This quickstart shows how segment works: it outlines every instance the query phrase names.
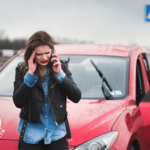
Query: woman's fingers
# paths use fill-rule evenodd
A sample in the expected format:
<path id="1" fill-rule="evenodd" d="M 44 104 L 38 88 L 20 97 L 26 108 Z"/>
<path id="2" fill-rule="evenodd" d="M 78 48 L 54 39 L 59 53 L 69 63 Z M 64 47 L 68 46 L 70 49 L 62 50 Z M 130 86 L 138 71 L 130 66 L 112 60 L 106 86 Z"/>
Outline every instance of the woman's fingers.
<path id="1" fill-rule="evenodd" d="M 30 63 L 32 63 L 34 58 L 35 58 L 35 52 L 37 51 L 34 50 L 31 55 L 28 61 Z"/>
<path id="2" fill-rule="evenodd" d="M 61 65 L 60 64 L 60 62 L 56 62 L 52 65 L 55 66 Z"/>
<path id="3" fill-rule="evenodd" d="M 61 65 L 58 54 L 55 52 L 51 55 L 53 56 L 51 60 L 52 61 L 54 61 L 54 63 L 52 67 L 54 72 L 57 74 L 61 71 Z"/>
<path id="4" fill-rule="evenodd" d="M 32 53 L 30 58 L 33 60 L 35 58 L 35 54 L 36 50 L 35 49 Z"/>
<path id="5" fill-rule="evenodd" d="M 51 63 L 53 60 L 55 62 L 59 62 L 59 58 L 54 57 L 51 59 Z"/>
<path id="6" fill-rule="evenodd" d="M 35 57 L 35 52 L 37 51 L 34 50 L 31 55 L 28 61 L 28 64 L 29 70 L 28 70 L 30 74 L 34 74 L 34 73 L 36 69 L 37 65 L 36 61 L 34 64 L 33 60 Z"/>
<path id="7" fill-rule="evenodd" d="M 59 59 L 59 57 L 57 53 L 53 53 L 52 56 Z"/>
<path id="8" fill-rule="evenodd" d="M 53 56 L 51 60 L 52 63 L 52 61 L 56 62 L 60 62 L 58 54 L 55 52 L 51 55 Z"/>

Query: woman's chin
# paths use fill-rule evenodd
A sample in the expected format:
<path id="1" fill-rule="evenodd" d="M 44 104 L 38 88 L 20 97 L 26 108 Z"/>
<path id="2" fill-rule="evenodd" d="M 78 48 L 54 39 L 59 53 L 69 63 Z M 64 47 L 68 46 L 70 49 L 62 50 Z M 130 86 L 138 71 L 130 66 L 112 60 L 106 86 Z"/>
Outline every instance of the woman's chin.
<path id="1" fill-rule="evenodd" d="M 47 63 L 37 63 L 41 66 L 47 66 L 48 65 L 48 61 Z"/>

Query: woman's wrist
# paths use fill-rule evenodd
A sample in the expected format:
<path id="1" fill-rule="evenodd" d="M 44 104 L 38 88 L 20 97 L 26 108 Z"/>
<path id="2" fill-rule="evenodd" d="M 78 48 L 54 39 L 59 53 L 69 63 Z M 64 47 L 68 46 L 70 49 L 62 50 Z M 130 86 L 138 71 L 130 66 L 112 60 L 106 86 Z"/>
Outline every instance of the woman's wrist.
<path id="1" fill-rule="evenodd" d="M 32 75 L 35 73 L 29 70 L 28 72 Z"/>
<path id="2" fill-rule="evenodd" d="M 54 72 L 57 76 L 60 72 L 60 71 L 58 72 Z"/>

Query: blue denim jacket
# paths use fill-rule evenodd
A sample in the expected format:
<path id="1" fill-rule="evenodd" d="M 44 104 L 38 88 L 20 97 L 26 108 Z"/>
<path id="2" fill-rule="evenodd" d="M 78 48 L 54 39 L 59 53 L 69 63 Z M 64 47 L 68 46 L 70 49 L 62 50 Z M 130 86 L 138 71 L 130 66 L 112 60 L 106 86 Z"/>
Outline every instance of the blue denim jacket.
<path id="1" fill-rule="evenodd" d="M 41 81 L 43 88 L 45 94 L 44 101 L 42 108 L 42 111 L 40 115 L 40 119 L 39 123 L 29 123 L 28 121 L 27 125 L 23 141 L 27 143 L 33 144 L 37 144 L 39 141 L 44 139 L 44 143 L 46 144 L 50 144 L 50 143 L 59 139 L 65 136 L 66 135 L 66 131 L 65 122 L 62 123 L 57 126 L 56 127 L 55 122 L 52 110 L 51 109 L 50 104 L 48 100 L 48 92 L 49 80 L 50 78 L 49 73 L 50 69 L 46 72 L 45 76 L 46 80 L 41 79 Z M 28 71 L 24 77 L 24 81 L 27 86 L 32 87 L 34 86 L 38 78 L 38 76 L 34 74 L 35 75 L 31 75 Z M 55 74 L 56 79 L 57 79 L 60 84 L 64 81 L 66 74 L 65 74 L 62 69 L 58 75 Z M 25 120 L 21 118 L 19 122 L 18 129 L 17 129 L 20 134 L 21 132 L 22 126 L 24 121 Z"/>

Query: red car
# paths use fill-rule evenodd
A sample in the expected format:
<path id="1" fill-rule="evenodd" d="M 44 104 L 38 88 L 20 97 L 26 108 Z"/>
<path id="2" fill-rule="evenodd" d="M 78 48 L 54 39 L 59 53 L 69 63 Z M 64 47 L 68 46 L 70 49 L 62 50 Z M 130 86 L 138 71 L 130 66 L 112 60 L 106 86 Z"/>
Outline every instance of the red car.
<path id="1" fill-rule="evenodd" d="M 72 137 L 69 141 L 69 149 L 72 150 L 150 150 L 150 82 L 150 51 L 144 48 L 127 46 L 96 45 L 56 45 L 55 49 L 62 60 L 69 61 L 69 68 L 71 71 L 75 81 L 82 93 L 82 98 L 80 102 L 76 104 L 68 100 L 67 105 L 68 116 Z M 12 96 L 13 92 L 13 84 L 15 76 L 15 69 L 18 64 L 23 61 L 23 51 L 9 60 L 0 70 L 0 145 L 0 150 L 17 150 L 19 135 L 17 128 L 19 120 L 19 114 L 20 110 L 13 104 Z"/>

